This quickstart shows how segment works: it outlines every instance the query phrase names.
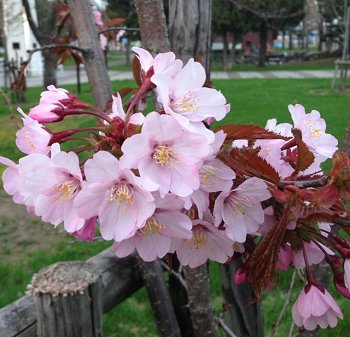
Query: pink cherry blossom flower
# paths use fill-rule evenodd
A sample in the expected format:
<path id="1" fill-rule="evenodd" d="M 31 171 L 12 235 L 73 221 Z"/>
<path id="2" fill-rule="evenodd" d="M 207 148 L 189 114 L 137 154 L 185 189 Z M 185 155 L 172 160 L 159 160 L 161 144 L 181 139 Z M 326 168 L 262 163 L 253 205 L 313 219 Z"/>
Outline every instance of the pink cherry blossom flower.
<path id="1" fill-rule="evenodd" d="M 125 112 L 123 108 L 122 101 L 121 97 L 119 93 L 117 93 L 117 96 L 112 96 L 113 101 L 112 104 L 112 113 L 108 116 L 112 118 L 117 117 L 118 117 L 124 121 L 125 123 L 126 119 L 126 115 Z M 132 124 L 138 125 L 142 125 L 144 123 L 145 117 L 142 113 L 135 113 L 130 117 L 129 122 Z"/>
<path id="2" fill-rule="evenodd" d="M 186 65 L 180 70 L 173 80 L 166 74 L 161 73 L 153 76 L 152 81 L 156 86 L 157 95 L 158 100 L 163 106 L 166 113 L 172 115 L 183 126 L 190 131 L 194 132 L 205 133 L 213 139 L 213 135 L 210 135 L 202 122 L 212 116 L 216 120 L 222 120 L 226 115 L 228 111 L 225 97 L 217 90 L 210 88 L 203 87 L 206 79 L 205 70 L 201 64 L 190 59 Z"/>
<path id="3" fill-rule="evenodd" d="M 224 232 L 217 229 L 213 224 L 213 217 L 207 212 L 205 215 L 203 220 L 197 220 L 193 221 L 192 236 L 190 239 L 182 240 L 178 240 L 176 251 L 177 256 L 182 265 L 188 266 L 191 268 L 195 268 L 205 263 L 208 259 L 214 261 L 221 263 L 224 263 L 234 254 L 233 243 L 230 239 L 228 239 Z"/>
<path id="4" fill-rule="evenodd" d="M 142 186 L 149 191 L 154 191 L 159 190 L 162 197 L 167 193 L 171 192 L 178 196 L 185 197 L 189 195 L 200 186 L 199 168 L 202 163 L 202 159 L 207 155 L 210 149 L 205 138 L 197 134 L 190 133 L 182 128 L 171 115 L 160 115 L 155 112 L 151 112 L 146 118 L 141 133 L 126 139 L 122 146 L 123 155 L 120 160 L 122 167 L 138 169 L 140 174 Z"/>
<path id="5" fill-rule="evenodd" d="M 331 250 L 326 246 L 319 242 L 318 241 L 318 245 L 311 241 L 312 242 L 304 242 L 304 249 L 307 256 L 308 262 L 310 265 L 314 264 L 318 264 L 323 260 L 325 256 L 324 253 L 319 246 L 321 246 L 325 252 L 326 251 L 328 255 L 334 255 L 334 252 Z M 301 269 L 305 267 L 305 262 L 304 255 L 302 250 L 301 250 L 297 252 L 293 252 L 293 264 L 296 269 Z"/>
<path id="6" fill-rule="evenodd" d="M 149 218 L 146 221 L 142 228 L 136 230 L 135 235 L 120 242 L 116 242 L 113 246 L 113 250 L 119 258 L 127 256 L 135 250 L 135 249 L 143 260 L 148 262 L 153 261 L 157 258 L 162 258 L 172 250 L 172 238 L 183 239 L 190 239 L 192 235 L 191 230 L 192 226 L 192 222 L 186 215 L 181 213 L 180 211 L 183 207 L 183 201 L 174 195 L 168 194 L 162 199 L 156 196 L 155 201 L 156 205 L 156 209 L 153 215 Z"/>
<path id="7" fill-rule="evenodd" d="M 104 151 L 99 151 L 90 159 L 85 164 L 84 171 L 87 181 L 82 187 L 81 191 L 75 200 L 75 206 L 79 215 L 83 218 L 88 219 L 98 215 L 100 226 L 100 230 L 102 237 L 106 240 L 122 241 L 135 234 L 135 230 L 143 227 L 147 219 L 153 215 L 155 208 L 154 199 L 150 193 L 142 189 L 138 178 L 128 169 L 123 169 L 119 166 L 119 162 L 111 153 Z"/>
<path id="8" fill-rule="evenodd" d="M 302 130 L 303 140 L 312 151 L 321 155 L 328 158 L 332 158 L 335 151 L 337 151 L 337 146 L 338 142 L 336 138 L 331 135 L 326 133 L 326 125 L 325 120 L 321 117 L 319 112 L 315 110 L 312 110 L 311 113 L 306 114 L 305 109 L 302 105 L 296 104 L 295 106 L 291 105 L 288 106 L 292 118 L 294 123 L 294 127 Z"/>
<path id="9" fill-rule="evenodd" d="M 24 204 L 24 199 L 22 194 L 24 181 L 23 178 L 19 174 L 19 165 L 15 163 L 11 160 L 7 158 L 0 156 L 0 163 L 7 166 L 3 173 L 2 177 L 4 189 L 7 193 L 13 197 L 13 201 L 18 204 Z"/>
<path id="10" fill-rule="evenodd" d="M 209 193 L 216 192 L 227 191 L 231 189 L 233 182 L 233 180 L 236 176 L 234 171 L 218 159 L 215 156 L 222 146 L 225 139 L 225 135 L 222 131 L 215 134 L 215 141 L 209 145 L 211 150 L 208 156 L 204 158 L 203 163 L 199 170 L 200 181 L 200 185 L 199 189 L 195 190 L 190 196 L 186 198 L 186 203 L 185 208 L 190 209 L 193 203 L 196 205 L 199 218 L 202 219 L 204 214 L 209 206 Z"/>
<path id="11" fill-rule="evenodd" d="M 50 148 L 49 144 L 52 137 L 51 133 L 45 130 L 42 124 L 28 116 L 19 108 L 18 109 L 23 118 L 24 127 L 17 131 L 16 136 L 16 144 L 19 149 L 25 154 L 38 153 L 47 154 L 50 152 Z"/>
<path id="12" fill-rule="evenodd" d="M 344 282 L 345 286 L 349 291 L 350 289 L 350 261 L 349 259 L 345 259 L 344 266 Z"/>
<path id="13" fill-rule="evenodd" d="M 74 204 L 74 199 L 80 192 L 82 181 L 82 175 L 80 169 L 78 156 L 73 152 L 67 153 L 59 150 L 58 144 L 53 144 L 54 149 L 51 154 L 51 159 L 47 165 L 41 165 L 41 168 L 36 171 L 32 175 L 28 175 L 26 184 L 28 189 L 30 189 L 36 197 L 34 202 L 35 214 L 41 217 L 43 221 L 49 222 L 56 226 L 64 221 L 64 227 L 67 232 L 71 233 L 79 230 L 84 224 L 84 219 L 78 216 Z"/>
<path id="14" fill-rule="evenodd" d="M 225 191 L 219 194 L 215 202 L 214 209 L 215 225 L 218 226 L 224 221 L 226 234 L 230 239 L 241 243 L 245 242 L 247 234 L 257 234 L 259 227 L 264 221 L 264 212 L 260 203 L 262 201 L 268 199 L 271 195 L 267 188 L 267 186 L 261 179 L 253 177 L 248 179 L 232 191 Z"/>
<path id="15" fill-rule="evenodd" d="M 328 293 L 326 289 L 308 284 L 301 292 L 297 300 L 293 306 L 292 311 L 293 320 L 298 327 L 303 327 L 307 330 L 314 330 L 318 326 L 322 328 L 335 327 L 338 319 L 343 319 L 343 315 L 339 306 L 332 296 Z"/>
<path id="16" fill-rule="evenodd" d="M 85 221 L 82 227 L 78 230 L 74 232 L 70 233 L 70 234 L 80 240 L 84 241 L 91 242 L 94 240 L 95 234 L 97 217 L 92 217 L 92 218 L 85 220 Z"/>
<path id="17" fill-rule="evenodd" d="M 42 123 L 54 122 L 62 120 L 64 116 L 62 114 L 63 111 L 67 106 L 61 102 L 64 101 L 71 100 L 72 96 L 67 90 L 50 85 L 47 88 L 48 90 L 41 93 L 41 98 L 38 105 L 30 109 L 29 114 L 30 117 L 35 120 Z"/>
<path id="18" fill-rule="evenodd" d="M 175 76 L 180 70 L 182 67 L 182 61 L 178 59 L 175 59 L 175 55 L 173 52 L 161 53 L 157 54 L 154 58 L 148 51 L 142 48 L 136 47 L 131 48 L 136 54 L 140 62 L 141 66 L 141 70 L 146 74 L 153 66 L 153 74 L 158 74 L 163 73 L 168 75 L 171 77 Z M 153 75 L 150 80 L 153 82 Z"/>
<path id="19" fill-rule="evenodd" d="M 288 269 L 292 261 L 293 256 L 293 252 L 291 247 L 288 243 L 280 247 L 280 251 L 279 249 L 278 257 L 276 263 L 276 269 L 280 271 L 284 271 Z"/>

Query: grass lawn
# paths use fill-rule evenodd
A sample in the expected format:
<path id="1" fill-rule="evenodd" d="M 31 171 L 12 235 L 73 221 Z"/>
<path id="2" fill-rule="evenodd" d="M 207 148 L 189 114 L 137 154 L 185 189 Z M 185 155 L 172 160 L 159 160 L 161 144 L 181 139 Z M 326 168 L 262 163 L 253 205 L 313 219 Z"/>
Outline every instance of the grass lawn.
<path id="1" fill-rule="evenodd" d="M 214 80 L 215 86 L 221 90 L 231 104 L 231 111 L 226 120 L 216 124 L 231 123 L 256 123 L 264 126 L 268 118 L 277 118 L 278 122 L 291 122 L 290 116 L 287 108 L 288 104 L 302 103 L 308 111 L 313 109 L 318 110 L 327 122 L 327 130 L 341 140 L 344 136 L 346 123 L 350 118 L 349 108 L 350 104 L 350 96 L 346 94 L 335 93 L 329 92 L 330 80 L 310 79 L 299 80 L 295 79 L 251 79 L 247 80 Z M 23 242 L 23 252 L 15 259 L 10 259 L 11 248 L 0 250 L 1 257 L 0 268 L 1 291 L 0 296 L 0 308 L 24 294 L 26 287 L 34 273 L 43 267 L 57 261 L 80 259 L 85 259 L 109 246 L 108 243 L 96 242 L 92 244 L 81 243 L 69 238 L 60 237 L 59 241 L 49 249 L 44 251 L 40 250 L 30 254 L 26 254 L 26 246 Z M 150 308 L 145 291 L 141 290 L 133 297 L 114 309 L 104 317 L 106 337 L 156 336 L 156 331 Z M 3 104 L 0 113 L 0 122 L 2 127 L 0 131 L 0 155 L 16 160 L 21 157 L 20 152 L 16 150 L 14 144 L 15 134 L 18 128 L 14 116 L 15 112 Z M 290 274 L 281 275 L 281 287 L 274 291 L 264 294 L 265 328 L 267 336 L 283 305 L 289 285 Z M 221 307 L 221 302 L 218 265 L 213 263 L 210 268 L 214 302 L 218 311 Z M 92 118 L 78 117 L 67 118 L 63 123 L 55 124 L 55 131 L 65 128 L 84 127 L 94 122 Z M 335 337 L 346 336 L 350 328 L 350 320 L 344 319 L 335 330 L 322 332 L 321 336 L 325 337 L 331 334 Z M 27 95 L 28 103 L 21 106 L 26 113 L 31 106 L 36 105 L 40 94 L 40 88 L 29 88 Z M 290 311 L 288 310 L 277 336 L 287 336 L 291 318 Z M 91 101 L 91 92 L 88 85 L 84 83 L 80 99 Z M 133 84 L 130 81 L 113 82 L 114 91 Z M 345 318 L 350 315 L 350 306 L 345 300 L 341 299 L 341 303 Z M 69 90 L 75 91 L 75 86 L 65 86 Z M 0 220 L 0 235 L 2 235 L 2 224 Z M 295 291 L 293 299 L 298 295 Z"/>

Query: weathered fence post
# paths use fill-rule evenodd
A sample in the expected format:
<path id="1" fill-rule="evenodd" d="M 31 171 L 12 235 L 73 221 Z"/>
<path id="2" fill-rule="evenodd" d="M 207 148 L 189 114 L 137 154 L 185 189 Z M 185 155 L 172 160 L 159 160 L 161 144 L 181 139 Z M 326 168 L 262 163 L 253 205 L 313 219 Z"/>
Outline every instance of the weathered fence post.
<path id="1" fill-rule="evenodd" d="M 46 267 L 33 277 L 31 285 L 29 287 L 29 292 L 36 297 L 37 316 L 37 337 L 102 337 L 102 308 L 101 273 L 91 264 L 79 261 L 72 262 L 62 262 Z"/>

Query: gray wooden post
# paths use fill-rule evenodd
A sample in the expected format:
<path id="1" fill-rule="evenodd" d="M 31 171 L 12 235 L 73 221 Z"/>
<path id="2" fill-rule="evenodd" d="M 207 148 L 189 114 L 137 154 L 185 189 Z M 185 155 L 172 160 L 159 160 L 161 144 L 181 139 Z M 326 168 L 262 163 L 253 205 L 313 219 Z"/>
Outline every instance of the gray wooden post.
<path id="1" fill-rule="evenodd" d="M 38 317 L 37 318 L 37 337 L 102 337 L 102 310 L 101 273 L 91 264 L 85 262 L 75 261 L 69 262 L 60 262 L 42 269 L 38 274 L 34 275 L 31 283 L 28 288 L 31 295 L 35 296 Z"/>

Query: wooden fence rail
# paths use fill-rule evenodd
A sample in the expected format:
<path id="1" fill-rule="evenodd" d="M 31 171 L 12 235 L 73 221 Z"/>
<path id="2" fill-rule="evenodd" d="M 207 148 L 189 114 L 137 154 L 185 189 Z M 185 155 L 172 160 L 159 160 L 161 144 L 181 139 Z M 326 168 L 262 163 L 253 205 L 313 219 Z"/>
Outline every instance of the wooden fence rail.
<path id="1" fill-rule="evenodd" d="M 102 273 L 102 294 L 103 313 L 105 313 L 126 299 L 143 286 L 141 275 L 138 268 L 134 267 L 138 263 L 136 257 L 132 255 L 126 258 L 118 259 L 112 251 L 108 249 L 86 261 L 95 265 Z M 35 298 L 27 295 L 0 309 L 0 337 L 37 337 L 37 316 Z"/>

